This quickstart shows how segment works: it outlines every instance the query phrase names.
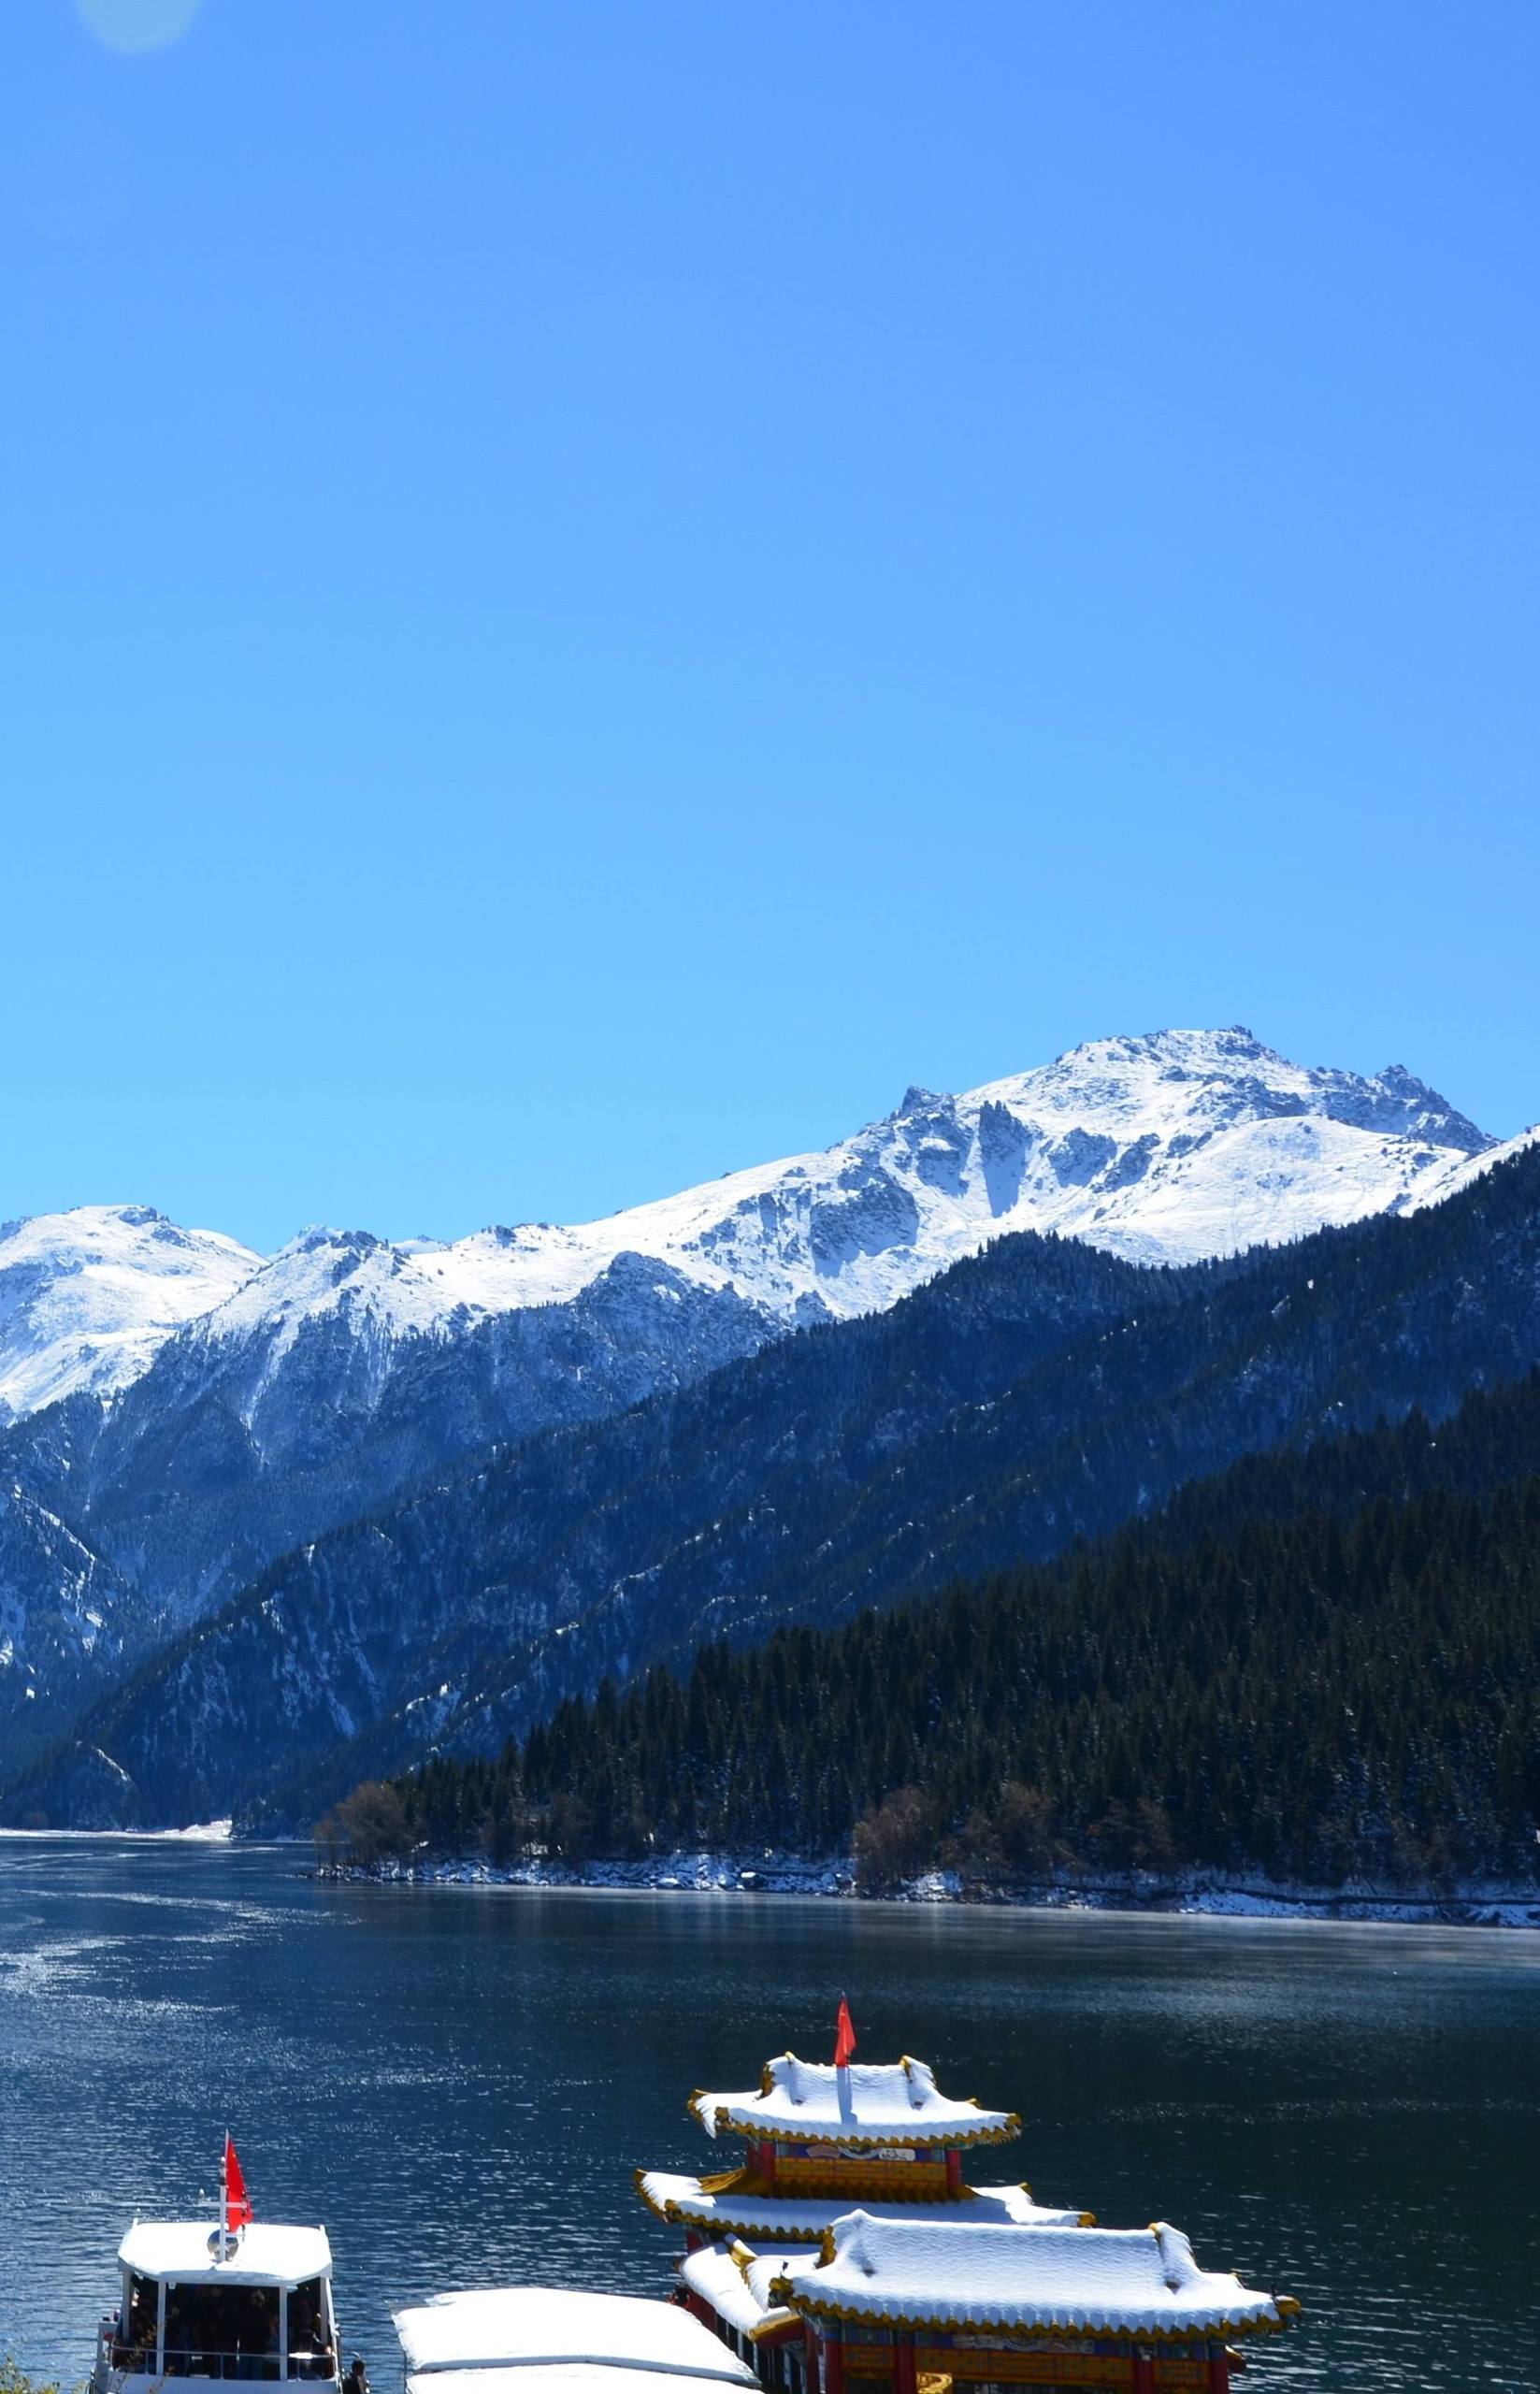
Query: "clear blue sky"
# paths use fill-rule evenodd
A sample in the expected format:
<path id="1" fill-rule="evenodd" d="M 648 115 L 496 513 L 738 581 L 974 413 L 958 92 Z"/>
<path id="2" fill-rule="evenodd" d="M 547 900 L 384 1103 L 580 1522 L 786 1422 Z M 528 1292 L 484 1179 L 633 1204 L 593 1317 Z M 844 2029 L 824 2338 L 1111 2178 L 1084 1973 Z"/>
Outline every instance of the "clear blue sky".
<path id="1" fill-rule="evenodd" d="M 909 1080 L 962 1088 L 1114 1031 L 1238 1019 L 1304 1061 L 1406 1062 L 1502 1133 L 1540 1114 L 1536 664 L 1540 10 L 1530 1 L 1234 0 L 9 0 L 0 38 L 5 878 L 0 1215 L 121 1197 L 274 1246 L 309 1219 L 454 1234 L 491 1219 L 576 1219 L 841 1134 L 892 1105 Z M 135 16 L 190 19 L 180 39 L 131 52 L 99 36 Z"/>

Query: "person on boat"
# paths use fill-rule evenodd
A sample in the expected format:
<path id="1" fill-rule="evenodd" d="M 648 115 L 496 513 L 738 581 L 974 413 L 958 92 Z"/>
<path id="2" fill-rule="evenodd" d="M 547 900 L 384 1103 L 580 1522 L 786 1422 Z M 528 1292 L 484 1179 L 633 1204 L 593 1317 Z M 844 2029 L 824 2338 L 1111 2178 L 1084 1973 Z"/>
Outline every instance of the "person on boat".
<path id="1" fill-rule="evenodd" d="M 344 2382 L 344 2394 L 372 2394 L 362 2356 L 354 2354 Z"/>
<path id="2" fill-rule="evenodd" d="M 326 2350 L 323 2326 L 309 2297 L 300 2293 L 291 2301 L 289 2315 L 291 2360 L 294 2375 L 309 2380 L 331 2372 L 318 2364 L 319 2358 Z"/>
<path id="3" fill-rule="evenodd" d="M 239 2331 L 237 2374 L 241 2380 L 260 2380 L 279 2377 L 281 2349 L 279 2303 L 276 2296 L 254 2288 L 249 2293 Z"/>
<path id="4" fill-rule="evenodd" d="M 324 2318 L 318 2315 L 314 2321 L 310 2341 L 311 2362 L 307 2374 L 315 2379 L 332 2379 L 336 2373 L 336 2360 L 333 2347 L 327 2333 Z"/>

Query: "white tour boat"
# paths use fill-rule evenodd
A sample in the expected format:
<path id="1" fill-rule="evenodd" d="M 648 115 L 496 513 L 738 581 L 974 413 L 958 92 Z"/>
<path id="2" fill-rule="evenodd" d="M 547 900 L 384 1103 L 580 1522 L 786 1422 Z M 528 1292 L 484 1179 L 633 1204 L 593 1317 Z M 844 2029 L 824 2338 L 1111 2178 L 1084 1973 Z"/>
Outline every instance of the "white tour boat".
<path id="1" fill-rule="evenodd" d="M 129 2394 L 169 2379 L 301 2382 L 319 2387 L 339 2388 L 338 2337 L 331 2289 L 332 2252 L 324 2228 L 253 2222 L 233 2148 L 226 2139 L 219 2222 L 135 2221 L 120 2246 L 121 2295 L 118 2309 L 100 2321 L 90 2394 Z"/>

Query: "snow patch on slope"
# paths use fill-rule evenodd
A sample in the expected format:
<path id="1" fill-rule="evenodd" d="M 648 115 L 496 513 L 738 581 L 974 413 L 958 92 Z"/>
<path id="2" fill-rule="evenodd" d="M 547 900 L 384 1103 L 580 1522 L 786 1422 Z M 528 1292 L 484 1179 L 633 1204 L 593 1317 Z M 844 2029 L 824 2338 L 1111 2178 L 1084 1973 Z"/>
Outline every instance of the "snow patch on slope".
<path id="1" fill-rule="evenodd" d="M 172 1332 L 220 1305 L 259 1267 L 262 1259 L 220 1233 L 182 1230 L 151 1208 L 134 1206 L 86 1206 L 0 1226 L 0 1420 L 33 1411 L 79 1391 L 108 1397 L 141 1375 Z"/>
<path id="2" fill-rule="evenodd" d="M 1481 1175 L 1523 1153 L 1540 1142 L 1540 1123 L 1533 1124 L 1505 1142 L 1492 1145 L 1480 1154 L 1466 1160 L 1454 1160 L 1419 1187 L 1412 1203 L 1417 1207 L 1441 1203 L 1465 1187 Z"/>

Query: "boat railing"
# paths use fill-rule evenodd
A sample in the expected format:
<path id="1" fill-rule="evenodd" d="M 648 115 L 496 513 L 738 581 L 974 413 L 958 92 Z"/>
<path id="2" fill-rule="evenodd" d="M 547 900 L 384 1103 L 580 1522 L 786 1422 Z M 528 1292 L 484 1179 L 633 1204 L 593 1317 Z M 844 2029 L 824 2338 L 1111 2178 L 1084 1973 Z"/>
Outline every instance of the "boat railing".
<path id="1" fill-rule="evenodd" d="M 237 2382 L 307 2382 L 319 2385 L 337 2384 L 337 2362 L 309 2349 L 288 2354 L 286 2371 L 281 2365 L 283 2356 L 269 2352 L 220 2351 L 202 2345 L 166 2348 L 161 2368 L 157 2368 L 154 2347 L 137 2349 L 114 2341 L 103 2356 L 116 2378 L 149 2378 L 157 2382 L 177 2379 Z"/>

